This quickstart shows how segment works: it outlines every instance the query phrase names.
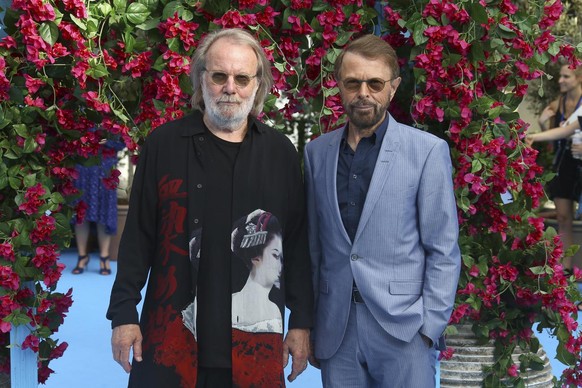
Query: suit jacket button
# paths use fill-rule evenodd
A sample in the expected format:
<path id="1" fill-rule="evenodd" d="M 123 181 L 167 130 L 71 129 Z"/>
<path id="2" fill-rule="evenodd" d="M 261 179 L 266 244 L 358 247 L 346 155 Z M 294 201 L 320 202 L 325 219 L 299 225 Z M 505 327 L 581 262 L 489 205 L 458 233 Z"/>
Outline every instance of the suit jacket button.
<path id="1" fill-rule="evenodd" d="M 360 257 L 356 254 L 352 254 L 351 256 L 351 260 L 354 261 L 358 260 L 359 258 Z"/>

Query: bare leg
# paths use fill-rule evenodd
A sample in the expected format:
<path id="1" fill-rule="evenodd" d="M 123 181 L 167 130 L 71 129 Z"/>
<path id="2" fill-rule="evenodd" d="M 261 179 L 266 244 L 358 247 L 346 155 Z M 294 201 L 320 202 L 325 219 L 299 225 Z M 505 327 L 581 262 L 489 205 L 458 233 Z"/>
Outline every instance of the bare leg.
<path id="1" fill-rule="evenodd" d="M 87 251 L 88 241 L 90 233 L 90 222 L 84 222 L 81 224 L 75 224 L 75 235 L 78 253 L 79 256 L 83 256 L 87 255 Z"/>
<path id="2" fill-rule="evenodd" d="M 109 259 L 110 245 L 111 239 L 111 235 L 107 234 L 105 228 L 104 224 L 97 224 L 97 230 L 99 246 L 101 262 L 100 260 L 100 274 L 111 274 Z"/>
<path id="3" fill-rule="evenodd" d="M 565 251 L 573 242 L 573 201 L 565 198 L 555 198 L 554 201 L 556 208 L 558 227 L 558 232 L 561 238 Z M 563 259 L 564 268 L 568 269 L 572 268 L 572 257 L 568 257 Z"/>
<path id="4" fill-rule="evenodd" d="M 111 235 L 107 234 L 105 230 L 105 226 L 102 224 L 97 224 L 97 231 L 98 239 L 100 254 L 101 257 L 105 257 L 109 256 L 110 249 Z"/>
<path id="5" fill-rule="evenodd" d="M 75 237 L 77 246 L 78 254 L 78 261 L 76 267 L 72 270 L 73 274 L 79 274 L 83 273 L 89 261 L 88 250 L 88 242 L 90 231 L 90 225 L 88 222 L 84 222 L 81 224 L 75 224 Z"/>

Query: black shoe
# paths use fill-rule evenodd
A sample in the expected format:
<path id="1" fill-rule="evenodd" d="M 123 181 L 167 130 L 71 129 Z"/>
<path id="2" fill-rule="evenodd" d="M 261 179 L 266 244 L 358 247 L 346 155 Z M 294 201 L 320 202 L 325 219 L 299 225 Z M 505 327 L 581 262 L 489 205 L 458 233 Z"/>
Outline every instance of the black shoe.
<path id="1" fill-rule="evenodd" d="M 102 275 L 110 275 L 111 273 L 111 269 L 109 265 L 109 263 L 110 259 L 108 255 L 107 257 L 100 257 L 100 269 L 99 273 Z"/>
<path id="2" fill-rule="evenodd" d="M 82 256 L 78 255 L 78 261 L 76 267 L 72 270 L 72 274 L 82 274 L 87 266 L 89 262 L 90 258 L 88 254 Z"/>

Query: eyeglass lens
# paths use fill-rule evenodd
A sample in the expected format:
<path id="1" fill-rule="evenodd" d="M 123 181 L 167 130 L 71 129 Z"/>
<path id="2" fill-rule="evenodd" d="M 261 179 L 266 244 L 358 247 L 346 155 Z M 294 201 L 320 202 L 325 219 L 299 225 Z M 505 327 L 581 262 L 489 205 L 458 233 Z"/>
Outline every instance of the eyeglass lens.
<path id="1" fill-rule="evenodd" d="M 214 72 L 210 72 L 212 82 L 220 86 L 224 85 L 227 82 L 229 75 L 223 72 L 216 71 Z M 235 74 L 234 77 L 234 81 L 237 86 L 242 87 L 246 87 L 250 83 L 252 79 L 257 76 L 251 76 L 244 74 Z"/>
<path id="2" fill-rule="evenodd" d="M 365 80 L 361 80 L 353 78 L 349 78 L 344 80 L 343 81 L 344 87 L 350 91 L 355 91 L 360 89 L 362 83 L 366 83 L 369 89 L 374 92 L 379 92 L 383 90 L 387 81 L 388 83 L 390 80 L 386 81 L 382 79 L 378 78 L 374 78 Z"/>

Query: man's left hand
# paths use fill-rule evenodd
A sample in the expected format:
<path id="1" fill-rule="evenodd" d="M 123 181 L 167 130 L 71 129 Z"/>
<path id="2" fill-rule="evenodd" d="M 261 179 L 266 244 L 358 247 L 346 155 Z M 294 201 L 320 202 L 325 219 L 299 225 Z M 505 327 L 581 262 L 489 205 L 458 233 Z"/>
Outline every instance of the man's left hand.
<path id="1" fill-rule="evenodd" d="M 283 344 L 283 367 L 287 366 L 289 359 L 289 353 L 292 357 L 292 369 L 291 374 L 287 377 L 289 382 L 294 381 L 307 367 L 307 359 L 310 352 L 310 343 L 309 339 L 310 331 L 309 329 L 289 329 Z"/>

